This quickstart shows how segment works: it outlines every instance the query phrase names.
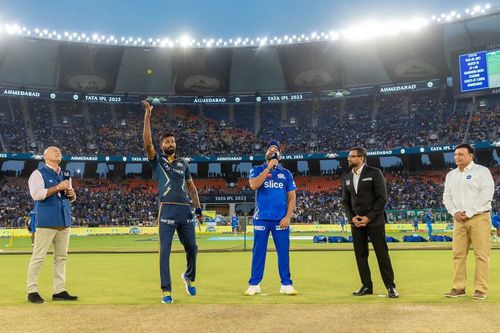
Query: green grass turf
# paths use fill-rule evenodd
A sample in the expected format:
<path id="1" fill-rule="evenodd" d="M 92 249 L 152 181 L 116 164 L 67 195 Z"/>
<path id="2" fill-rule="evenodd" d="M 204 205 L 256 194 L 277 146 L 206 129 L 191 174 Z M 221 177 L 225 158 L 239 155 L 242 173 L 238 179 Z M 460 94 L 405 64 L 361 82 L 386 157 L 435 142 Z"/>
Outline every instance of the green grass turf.
<path id="1" fill-rule="evenodd" d="M 98 236 L 76 237 L 71 238 L 69 250 L 74 251 L 158 251 L 158 235 L 115 235 L 113 236 Z M 226 234 L 211 234 L 209 235 L 197 235 L 197 241 L 200 250 L 235 250 L 239 251 L 244 249 L 245 245 L 243 240 L 223 240 L 214 241 L 209 239 L 216 237 L 225 237 L 232 238 L 232 235 Z M 291 249 L 314 249 L 318 250 L 325 249 L 352 249 L 352 244 L 348 243 L 319 244 L 315 244 L 310 240 L 295 240 L 291 239 Z M 10 239 L 6 238 L 0 238 L 0 252 L 25 251 L 31 251 L 31 242 L 29 238 L 15 238 L 12 243 L 12 247 L 8 247 Z M 399 248 L 430 248 L 441 247 L 451 248 L 451 242 L 401 243 L 389 243 L 389 247 L 394 249 Z M 401 240 L 406 235 L 413 233 L 408 232 L 396 232 L 387 234 Z M 177 239 L 173 244 L 173 250 L 182 250 L 182 246 Z M 351 233 L 332 233 L 323 235 L 341 235 L 348 238 Z M 246 244 L 247 250 L 252 250 L 253 242 L 250 238 Z M 297 236 L 318 235 L 312 233 L 295 233 L 291 236 Z M 269 241 L 269 248 L 274 248 L 272 238 Z M 500 243 L 492 243 L 493 246 L 499 247 Z M 425 233 L 420 233 L 422 236 L 427 237 Z"/>
<path id="2" fill-rule="evenodd" d="M 385 292 L 372 251 L 370 258 L 375 295 L 360 298 L 351 296 L 351 292 L 360 286 L 353 252 L 349 251 L 291 252 L 291 269 L 294 285 L 301 294 L 297 296 L 279 295 L 279 281 L 275 252 L 268 252 L 266 271 L 261 285 L 264 295 L 251 297 L 241 296 L 247 285 L 251 260 L 251 252 L 199 253 L 197 280 L 198 296 L 192 297 L 186 295 L 180 276 L 185 267 L 185 255 L 179 252 L 171 255 L 174 303 L 187 304 L 223 304 L 326 303 L 439 303 L 450 304 L 474 301 L 470 296 L 458 299 L 446 299 L 442 295 L 451 288 L 452 269 L 451 250 L 409 250 L 391 252 L 396 278 L 397 288 L 401 295 L 399 300 L 377 297 Z M 158 255 L 153 253 L 139 254 L 69 254 L 67 268 L 67 290 L 79 296 L 79 302 L 62 304 L 156 304 L 160 302 Z M 0 281 L 1 298 L 0 305 L 27 305 L 25 285 L 29 255 L 0 255 L 1 276 Z M 492 251 L 489 298 L 484 302 L 498 302 L 500 298 L 500 284 L 496 283 L 500 278 L 500 251 Z M 40 277 L 40 293 L 49 301 L 45 306 L 56 306 L 60 303 L 50 301 L 51 290 L 52 256 L 46 258 Z M 473 253 L 469 257 L 469 279 L 473 277 Z M 469 296 L 473 288 L 471 279 L 468 285 Z"/>

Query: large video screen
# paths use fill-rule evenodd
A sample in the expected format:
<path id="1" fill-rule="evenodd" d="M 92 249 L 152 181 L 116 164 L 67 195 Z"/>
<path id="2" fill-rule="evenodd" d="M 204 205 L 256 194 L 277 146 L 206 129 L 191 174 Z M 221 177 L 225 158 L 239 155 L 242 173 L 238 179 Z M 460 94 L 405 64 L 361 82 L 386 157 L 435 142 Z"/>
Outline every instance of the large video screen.
<path id="1" fill-rule="evenodd" d="M 463 94 L 474 92 L 483 93 L 491 93 L 490 89 L 499 88 L 500 86 L 500 49 L 494 49 L 496 50 L 481 51 L 464 54 L 460 54 L 458 57 L 458 75 L 460 83 L 460 92 Z"/>

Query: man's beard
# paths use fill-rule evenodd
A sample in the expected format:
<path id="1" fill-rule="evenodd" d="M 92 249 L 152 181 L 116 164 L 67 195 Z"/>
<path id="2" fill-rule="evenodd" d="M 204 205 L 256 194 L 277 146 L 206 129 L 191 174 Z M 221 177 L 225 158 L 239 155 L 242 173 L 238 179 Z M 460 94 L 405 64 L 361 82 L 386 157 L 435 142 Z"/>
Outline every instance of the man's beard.
<path id="1" fill-rule="evenodd" d="M 275 154 L 279 156 L 279 153 L 271 153 L 267 154 L 265 158 L 266 158 L 266 161 L 268 161 L 272 160 Z"/>
<path id="2" fill-rule="evenodd" d="M 175 150 L 176 152 L 175 148 L 172 147 L 164 150 L 163 151 L 166 156 L 167 155 L 171 155 L 175 154 Z"/>

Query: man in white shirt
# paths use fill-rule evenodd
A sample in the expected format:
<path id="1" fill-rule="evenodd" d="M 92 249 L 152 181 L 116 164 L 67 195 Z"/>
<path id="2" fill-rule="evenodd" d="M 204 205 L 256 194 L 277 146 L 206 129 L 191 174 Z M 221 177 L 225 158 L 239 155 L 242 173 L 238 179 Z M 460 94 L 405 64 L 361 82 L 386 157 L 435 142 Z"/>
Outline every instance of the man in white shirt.
<path id="1" fill-rule="evenodd" d="M 453 288 L 444 296 L 453 298 L 465 296 L 466 278 L 466 264 L 467 256 L 471 243 L 473 248 L 476 260 L 474 283 L 474 299 L 486 299 L 488 286 L 488 274 L 491 245 L 490 244 L 490 218 L 491 204 L 494 193 L 494 181 L 489 169 L 473 162 L 474 148 L 468 144 L 461 144 L 456 146 L 454 156 L 457 167 L 447 174 L 444 187 L 443 202 L 448 212 L 454 217 L 453 247 L 453 261 L 454 267 Z"/>

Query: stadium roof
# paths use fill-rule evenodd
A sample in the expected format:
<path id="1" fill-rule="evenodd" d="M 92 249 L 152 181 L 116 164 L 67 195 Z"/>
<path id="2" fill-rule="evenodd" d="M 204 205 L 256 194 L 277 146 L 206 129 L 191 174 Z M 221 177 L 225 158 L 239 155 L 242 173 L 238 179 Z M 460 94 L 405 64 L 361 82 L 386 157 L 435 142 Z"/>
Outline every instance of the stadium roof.
<path id="1" fill-rule="evenodd" d="M 320 38 L 314 41 L 249 46 L 218 47 L 140 47 L 71 41 L 4 33 L 0 37 L 0 84 L 19 88 L 23 87 L 44 88 L 65 91 L 183 95 L 207 95 L 287 91 L 291 92 L 336 89 L 379 84 L 409 82 L 417 80 L 426 80 L 451 76 L 451 56 L 455 51 L 497 45 L 500 31 L 500 12 L 494 11 L 481 15 L 458 19 L 434 18 L 435 23 L 424 26 L 418 31 L 407 30 L 398 34 L 382 31 L 383 38 Z"/>

